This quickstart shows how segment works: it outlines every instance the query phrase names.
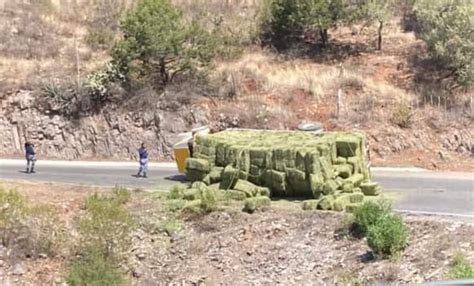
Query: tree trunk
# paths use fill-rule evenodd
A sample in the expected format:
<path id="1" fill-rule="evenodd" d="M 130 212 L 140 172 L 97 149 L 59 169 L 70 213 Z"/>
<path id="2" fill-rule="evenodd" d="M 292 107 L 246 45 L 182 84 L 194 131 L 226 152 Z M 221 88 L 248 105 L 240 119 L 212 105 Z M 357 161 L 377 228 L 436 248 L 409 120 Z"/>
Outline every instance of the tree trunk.
<path id="1" fill-rule="evenodd" d="M 383 25 L 383 21 L 379 20 L 378 37 L 378 43 L 377 48 L 378 50 L 382 50 L 382 35 Z"/>
<path id="2" fill-rule="evenodd" d="M 166 85 L 169 81 L 169 75 L 167 71 L 166 66 L 165 59 L 163 58 L 161 58 L 159 64 L 160 71 L 160 76 L 163 84 Z"/>
<path id="3" fill-rule="evenodd" d="M 328 30 L 326 29 L 322 29 L 321 27 L 320 31 L 320 35 L 322 43 L 322 45 L 324 48 L 327 47 L 328 41 Z"/>

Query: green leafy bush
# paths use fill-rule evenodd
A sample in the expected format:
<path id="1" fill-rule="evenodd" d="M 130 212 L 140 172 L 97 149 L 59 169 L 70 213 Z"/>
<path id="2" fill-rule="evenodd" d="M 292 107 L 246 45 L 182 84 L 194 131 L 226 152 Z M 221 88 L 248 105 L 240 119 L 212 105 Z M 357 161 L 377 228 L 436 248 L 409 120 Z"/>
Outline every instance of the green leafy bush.
<path id="1" fill-rule="evenodd" d="M 102 250 L 105 256 L 120 256 L 127 248 L 130 242 L 129 234 L 133 226 L 134 221 L 129 212 L 122 205 L 123 200 L 119 200 L 115 196 L 99 195 L 96 193 L 86 199 L 85 204 L 86 214 L 79 222 L 79 232 L 83 243 L 82 248 L 95 247 Z"/>
<path id="2" fill-rule="evenodd" d="M 407 233 L 406 228 L 401 217 L 391 214 L 383 215 L 376 220 L 375 224 L 369 226 L 367 233 L 367 243 L 376 256 L 385 257 L 390 257 L 398 254 L 404 249 L 407 244 Z"/>
<path id="3" fill-rule="evenodd" d="M 451 266 L 449 271 L 448 274 L 449 279 L 465 279 L 474 278 L 474 265 L 470 265 L 463 255 L 459 253 L 454 256 L 454 257 L 452 261 L 450 266 Z"/>
<path id="4" fill-rule="evenodd" d="M 200 206 L 202 211 L 207 212 L 211 212 L 216 210 L 218 205 L 216 196 L 215 191 L 208 188 L 204 188 L 202 191 L 201 198 L 201 202 Z"/>
<path id="5" fill-rule="evenodd" d="M 81 286 L 85 285 L 96 286 L 112 286 L 129 285 L 128 281 L 124 277 L 117 266 L 118 263 L 111 258 L 103 255 L 100 249 L 91 248 L 91 249 L 86 250 L 83 256 L 72 263 L 67 274 L 66 279 L 69 286 Z"/>
<path id="6" fill-rule="evenodd" d="M 422 37 L 427 44 L 432 58 L 442 65 L 453 71 L 456 76 L 458 82 L 463 85 L 468 85 L 472 84 L 474 77 L 474 30 L 467 27 L 472 27 L 474 20 L 474 6 L 471 1 L 455 0 L 456 1 L 446 0 L 433 1 L 429 0 L 418 0 L 415 5 L 417 19 L 421 23 L 422 31 Z"/>
<path id="7" fill-rule="evenodd" d="M 185 189 L 185 187 L 181 185 L 173 185 L 170 190 L 168 195 L 168 199 L 182 199 L 184 195 Z"/>
<path id="8" fill-rule="evenodd" d="M 355 236 L 366 236 L 370 227 L 376 224 L 377 220 L 381 217 L 386 216 L 391 213 L 391 206 L 388 202 L 384 201 L 380 202 L 366 201 L 359 207 L 354 210 L 353 215 L 354 218 L 351 231 Z"/>
<path id="9" fill-rule="evenodd" d="M 113 199 L 114 199 L 116 203 L 120 205 L 125 204 L 130 200 L 131 194 L 129 190 L 123 187 L 117 186 L 112 190 L 113 195 Z"/>

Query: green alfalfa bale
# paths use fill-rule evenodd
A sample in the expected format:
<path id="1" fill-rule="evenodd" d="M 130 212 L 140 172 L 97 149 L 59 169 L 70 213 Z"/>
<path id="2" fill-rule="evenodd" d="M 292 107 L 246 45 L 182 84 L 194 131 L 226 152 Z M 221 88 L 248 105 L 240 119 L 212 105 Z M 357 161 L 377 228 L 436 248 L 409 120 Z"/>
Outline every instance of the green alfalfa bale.
<path id="1" fill-rule="evenodd" d="M 234 166 L 241 171 L 248 173 L 250 169 L 250 161 L 249 150 L 245 147 L 240 147 L 237 157 L 237 159 Z"/>
<path id="2" fill-rule="evenodd" d="M 210 175 L 208 173 L 202 180 L 202 182 L 206 184 L 206 185 L 210 185 L 211 183 Z"/>
<path id="3" fill-rule="evenodd" d="M 312 199 L 310 200 L 306 200 L 302 202 L 302 209 L 305 210 L 316 210 L 320 201 L 321 200 Z"/>
<path id="4" fill-rule="evenodd" d="M 207 186 L 209 188 L 216 191 L 220 189 L 220 183 L 213 183 L 215 184 L 211 184 Z"/>
<path id="5" fill-rule="evenodd" d="M 339 196 L 334 200 L 333 204 L 333 208 L 332 209 L 336 211 L 344 211 L 347 205 L 349 205 L 351 202 L 350 194 L 347 194 Z"/>
<path id="6" fill-rule="evenodd" d="M 264 147 L 251 147 L 249 150 L 250 161 L 251 165 L 254 165 L 259 167 L 262 169 L 271 167 L 271 163 L 272 153 L 270 148 Z"/>
<path id="7" fill-rule="evenodd" d="M 187 169 L 186 172 L 186 178 L 190 181 L 192 182 L 201 181 L 206 177 L 208 173 L 206 172 L 201 171 L 192 169 Z"/>
<path id="8" fill-rule="evenodd" d="M 247 197 L 247 195 L 243 192 L 235 190 L 220 190 L 221 193 L 223 193 L 225 198 L 233 200 L 242 201 L 246 199 Z"/>
<path id="9" fill-rule="evenodd" d="M 316 152 L 307 152 L 305 158 L 305 168 L 307 173 L 313 174 L 317 174 L 321 173 L 321 168 L 319 160 L 320 157 L 318 153 Z"/>
<path id="10" fill-rule="evenodd" d="M 225 150 L 225 165 L 231 165 L 235 166 L 238 159 L 239 153 L 242 147 L 234 144 L 229 144 Z"/>
<path id="11" fill-rule="evenodd" d="M 273 151 L 272 157 L 273 169 L 278 171 L 283 172 L 288 168 L 295 168 L 296 153 L 295 149 L 288 146 L 279 146 L 281 147 L 276 147 Z"/>
<path id="12" fill-rule="evenodd" d="M 251 182 L 257 185 L 263 185 L 262 178 L 264 171 L 265 170 L 255 165 L 251 165 L 250 168 L 248 179 Z"/>
<path id="13" fill-rule="evenodd" d="M 319 199 L 323 191 L 324 187 L 324 180 L 322 176 L 323 175 L 311 174 L 310 173 L 309 178 L 310 189 L 313 195 L 313 198 L 318 199 Z"/>
<path id="14" fill-rule="evenodd" d="M 333 167 L 327 159 L 323 157 L 320 157 L 319 159 L 320 169 L 323 176 L 325 180 L 331 180 L 335 178 L 336 177 L 334 173 Z"/>
<path id="15" fill-rule="evenodd" d="M 338 176 L 333 180 L 335 181 L 337 185 L 339 190 L 342 190 L 342 188 L 344 184 L 345 180 L 342 178 Z"/>
<path id="16" fill-rule="evenodd" d="M 349 160 L 343 157 L 337 157 L 334 163 L 334 164 L 339 165 L 346 164 L 348 161 Z"/>
<path id="17" fill-rule="evenodd" d="M 360 174 L 355 174 L 349 177 L 350 178 L 345 179 L 345 182 L 349 182 L 353 184 L 356 187 L 360 186 L 360 185 L 364 180 L 364 175 Z"/>
<path id="18" fill-rule="evenodd" d="M 228 189 L 232 189 L 235 185 L 239 179 L 239 170 L 236 169 L 230 165 L 226 166 L 228 167 L 225 167 L 222 173 L 220 185 L 220 189 L 226 190 Z"/>
<path id="19" fill-rule="evenodd" d="M 349 213 L 352 213 L 359 208 L 362 204 L 360 203 L 349 203 L 351 204 L 347 204 L 345 208 L 345 211 Z"/>
<path id="20" fill-rule="evenodd" d="M 323 194 L 327 196 L 327 195 L 332 194 L 336 192 L 338 188 L 337 183 L 333 180 L 328 180 L 324 182 L 323 188 L 322 190 Z"/>
<path id="21" fill-rule="evenodd" d="M 353 173 L 356 174 L 361 173 L 362 169 L 362 162 L 360 158 L 358 157 L 350 157 L 347 159 L 347 163 L 349 163 L 353 168 Z"/>
<path id="22" fill-rule="evenodd" d="M 306 179 L 306 175 L 305 172 L 303 172 L 295 168 L 288 168 L 286 171 L 287 188 L 293 192 L 291 193 L 295 196 L 311 196 L 312 192 L 311 191 L 309 180 Z"/>
<path id="23" fill-rule="evenodd" d="M 361 193 L 353 193 L 349 195 L 350 197 L 350 202 L 353 203 L 359 203 L 363 202 L 364 198 L 364 195 Z"/>
<path id="24" fill-rule="evenodd" d="M 306 163 L 306 158 L 307 154 L 309 151 L 308 149 L 300 148 L 302 149 L 298 149 L 296 153 L 295 166 L 296 169 L 303 172 L 307 172 Z M 310 173 L 312 172 L 307 171 Z"/>
<path id="25" fill-rule="evenodd" d="M 260 187 L 259 186 L 257 195 L 261 196 L 265 196 L 269 197 L 271 196 L 271 192 L 269 188 L 265 187 Z"/>
<path id="26" fill-rule="evenodd" d="M 248 198 L 249 197 L 252 197 L 257 195 L 259 188 L 255 185 L 248 181 L 242 180 L 238 180 L 233 188 L 235 190 L 240 191 L 246 194 Z"/>
<path id="27" fill-rule="evenodd" d="M 362 189 L 361 191 L 360 187 L 355 187 L 353 191 L 355 193 L 362 193 Z"/>
<path id="28" fill-rule="evenodd" d="M 341 189 L 343 193 L 353 193 L 354 191 L 354 186 L 352 182 L 345 182 L 342 187 Z"/>
<path id="29" fill-rule="evenodd" d="M 360 186 L 361 189 L 363 194 L 367 196 L 376 196 L 380 194 L 381 189 L 380 185 L 374 182 L 363 182 Z"/>
<path id="30" fill-rule="evenodd" d="M 351 165 L 349 164 L 345 164 L 341 165 L 335 165 L 334 168 L 335 171 L 338 176 L 344 178 L 344 179 L 349 178 L 352 174 L 353 169 Z"/>
<path id="31" fill-rule="evenodd" d="M 226 166 L 226 149 L 230 146 L 228 143 L 224 142 L 219 142 L 216 146 L 216 165 L 221 167 Z"/>
<path id="32" fill-rule="evenodd" d="M 210 170 L 210 166 L 209 161 L 203 159 L 195 158 L 188 158 L 186 161 L 186 169 L 196 170 L 198 171 L 205 172 L 209 172 Z"/>
<path id="33" fill-rule="evenodd" d="M 209 175 L 210 184 L 214 184 L 219 182 L 221 181 L 222 173 L 224 169 L 223 167 L 213 167 L 210 172 Z"/>
<path id="34" fill-rule="evenodd" d="M 258 197 L 253 197 L 245 199 L 243 211 L 250 213 L 252 213 L 259 209 L 266 208 L 264 207 L 268 207 L 271 205 L 271 201 L 269 197 L 263 196 L 256 196 Z"/>
<path id="35" fill-rule="evenodd" d="M 198 189 L 192 188 L 184 191 L 183 199 L 186 200 L 190 201 L 198 199 L 200 199 L 201 195 L 201 191 Z"/>
<path id="36" fill-rule="evenodd" d="M 334 197 L 330 196 L 324 196 L 319 202 L 317 208 L 323 210 L 331 210 L 333 207 L 334 201 Z"/>
<path id="37" fill-rule="evenodd" d="M 199 199 L 195 199 L 197 200 L 187 201 L 185 204 L 183 208 L 183 210 L 186 210 L 194 212 L 199 212 L 201 208 L 201 200 Z"/>
<path id="38" fill-rule="evenodd" d="M 265 186 L 271 189 L 272 195 L 283 195 L 286 193 L 287 189 L 286 185 L 285 174 L 284 172 L 280 172 L 273 170 L 267 170 L 264 175 L 265 179 Z"/>
<path id="39" fill-rule="evenodd" d="M 200 190 L 206 188 L 207 188 L 207 184 L 203 183 L 205 182 L 199 181 L 197 181 L 191 184 L 191 189 L 196 189 Z"/>

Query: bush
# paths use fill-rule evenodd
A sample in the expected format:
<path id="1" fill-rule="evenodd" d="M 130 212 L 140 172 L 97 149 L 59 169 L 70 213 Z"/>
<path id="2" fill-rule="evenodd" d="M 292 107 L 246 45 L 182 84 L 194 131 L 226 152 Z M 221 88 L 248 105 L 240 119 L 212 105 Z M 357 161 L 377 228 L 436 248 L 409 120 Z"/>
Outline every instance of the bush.
<path id="1" fill-rule="evenodd" d="M 402 128 L 407 128 L 411 127 L 413 114 L 411 107 L 405 102 L 400 102 L 396 107 L 392 114 L 391 120 L 393 124 L 394 124 Z"/>
<path id="2" fill-rule="evenodd" d="M 102 250 L 104 255 L 109 256 L 120 256 L 129 247 L 130 239 L 129 234 L 133 225 L 133 220 L 130 214 L 122 205 L 123 200 L 119 199 L 115 196 L 98 195 L 97 193 L 85 199 L 85 207 L 87 212 L 86 216 L 79 221 L 79 232 L 83 243 L 82 247 L 86 249 L 92 246 Z"/>
<path id="3" fill-rule="evenodd" d="M 91 285 L 102 286 L 128 285 L 128 284 L 123 275 L 117 267 L 117 262 L 111 258 L 103 255 L 100 250 L 92 248 L 86 251 L 83 257 L 80 258 L 72 263 L 67 274 L 66 279 L 68 285 L 73 286 Z"/>
<path id="4" fill-rule="evenodd" d="M 201 198 L 201 202 L 200 206 L 202 211 L 207 212 L 211 212 L 216 210 L 217 208 L 217 200 L 216 195 L 214 191 L 208 188 L 204 188 L 202 191 Z"/>
<path id="5" fill-rule="evenodd" d="M 114 47 L 112 53 L 113 61 L 119 68 L 121 73 L 127 77 L 128 84 L 146 85 L 150 81 L 154 83 L 154 87 L 160 89 L 179 77 L 206 70 L 214 55 L 214 41 L 211 34 L 200 26 L 194 21 L 190 23 L 186 22 L 181 12 L 168 0 L 142 0 L 135 9 L 129 13 L 121 25 L 121 29 L 124 36 Z"/>
<path id="6" fill-rule="evenodd" d="M 123 187 L 117 186 L 112 190 L 113 196 L 113 198 L 117 204 L 122 205 L 127 203 L 130 200 L 131 194 L 129 190 Z"/>
<path id="7" fill-rule="evenodd" d="M 450 266 L 451 266 L 449 271 L 448 274 L 449 279 L 465 279 L 474 278 L 474 265 L 470 265 L 462 254 L 458 253 L 454 257 L 452 261 Z"/>
<path id="8" fill-rule="evenodd" d="M 443 0 L 439 1 L 420 0 L 415 3 L 416 11 L 416 15 L 421 24 L 422 30 L 422 37 L 428 45 L 428 48 L 433 59 L 453 72 L 456 76 L 458 82 L 462 85 L 468 85 L 472 84 L 474 77 L 474 31 L 466 27 L 472 27 L 474 16 L 474 5 L 469 1 L 458 0 L 452 1 Z"/>
<path id="9" fill-rule="evenodd" d="M 351 227 L 351 232 L 355 236 L 366 236 L 370 227 L 375 225 L 377 221 L 380 217 L 387 216 L 391 211 L 391 206 L 387 201 L 380 202 L 366 201 L 359 207 L 354 210 L 353 215 L 354 219 L 353 223 Z"/>
<path id="10" fill-rule="evenodd" d="M 367 236 L 367 242 L 373 253 L 377 256 L 386 257 L 390 257 L 399 253 L 404 249 L 407 244 L 407 233 L 406 228 L 401 217 L 391 214 L 387 215 L 385 214 L 378 218 L 374 224 L 368 227 Z"/>

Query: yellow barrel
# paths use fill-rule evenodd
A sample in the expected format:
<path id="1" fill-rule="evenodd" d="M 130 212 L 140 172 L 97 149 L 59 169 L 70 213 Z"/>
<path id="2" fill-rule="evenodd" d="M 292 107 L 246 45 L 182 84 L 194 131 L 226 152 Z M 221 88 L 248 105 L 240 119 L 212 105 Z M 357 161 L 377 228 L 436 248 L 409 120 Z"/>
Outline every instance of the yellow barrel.
<path id="1" fill-rule="evenodd" d="M 186 163 L 186 159 L 190 157 L 190 152 L 188 147 L 188 143 L 191 138 L 186 138 L 184 139 L 173 146 L 175 158 L 177 164 L 178 170 L 181 174 L 185 172 Z"/>

